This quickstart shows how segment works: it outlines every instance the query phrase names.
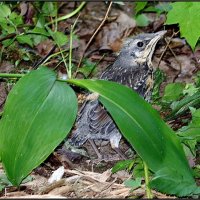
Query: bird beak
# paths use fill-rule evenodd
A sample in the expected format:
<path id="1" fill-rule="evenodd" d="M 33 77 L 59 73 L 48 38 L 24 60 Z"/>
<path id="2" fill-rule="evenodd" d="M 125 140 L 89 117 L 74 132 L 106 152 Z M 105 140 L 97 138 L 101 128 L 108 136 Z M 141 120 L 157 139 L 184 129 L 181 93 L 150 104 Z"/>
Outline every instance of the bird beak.
<path id="1" fill-rule="evenodd" d="M 161 38 L 168 32 L 165 30 L 161 31 L 160 31 L 156 33 L 155 34 L 155 35 L 160 37 Z"/>
<path id="2" fill-rule="evenodd" d="M 146 58 L 150 61 L 151 61 L 153 53 L 154 53 L 155 47 L 158 41 L 165 35 L 167 31 L 160 31 L 156 33 L 153 33 L 153 37 L 154 36 L 146 47 L 144 53 L 145 51 L 144 58 Z"/>

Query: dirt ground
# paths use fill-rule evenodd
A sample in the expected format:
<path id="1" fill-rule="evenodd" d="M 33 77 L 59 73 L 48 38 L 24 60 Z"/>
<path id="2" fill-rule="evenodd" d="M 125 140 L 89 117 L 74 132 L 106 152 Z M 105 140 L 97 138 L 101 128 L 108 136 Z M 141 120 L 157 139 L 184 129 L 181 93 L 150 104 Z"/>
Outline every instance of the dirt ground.
<path id="1" fill-rule="evenodd" d="M 33 180 L 22 184 L 19 188 L 9 186 L 0 193 L 0 197 L 7 198 L 11 197 L 40 198 L 62 198 L 66 197 L 71 198 L 145 198 L 145 185 L 132 191 L 122 183 L 132 175 L 125 171 L 121 171 L 114 174 L 111 173 L 112 166 L 120 159 L 117 153 L 112 150 L 108 142 L 102 141 L 96 143 L 101 153 L 109 156 L 109 161 L 98 161 L 95 152 L 87 141 L 82 148 L 88 153 L 88 157 L 76 155 L 73 161 L 68 160 L 66 156 L 67 152 L 63 150 L 61 144 L 50 157 L 30 174 Z M 107 20 L 101 28 L 83 55 L 93 62 L 99 62 L 97 70 L 91 77 L 98 77 L 101 73 L 108 65 L 112 64 L 115 59 L 124 39 L 138 34 L 144 32 L 154 32 L 166 29 L 167 33 L 165 39 L 158 44 L 153 59 L 153 63 L 155 68 L 159 67 L 166 74 L 166 79 L 161 86 L 161 94 L 165 85 L 172 82 L 193 82 L 192 76 L 199 70 L 200 49 L 196 48 L 194 54 L 191 49 L 186 43 L 184 39 L 181 39 L 179 33 L 175 34 L 178 29 L 174 26 L 164 26 L 166 16 L 162 13 L 159 17 L 154 13 L 146 13 L 151 22 L 147 27 L 138 27 L 134 18 L 134 2 L 125 2 L 125 6 L 113 4 Z M 94 32 L 98 27 L 104 18 L 109 5 L 102 2 L 87 2 L 86 6 L 82 9 L 76 28 L 76 33 L 79 37 L 79 41 L 74 41 L 73 58 L 75 64 L 77 64 Z M 0 72 L 13 73 L 19 73 L 23 70 L 33 69 L 33 65 L 38 59 L 38 58 L 32 63 L 23 62 L 19 67 L 15 68 L 10 58 L 11 54 L 7 54 L 1 63 L 0 68 Z M 4 81 L 0 81 L 0 113 L 3 109 L 4 103 L 12 85 Z M 38 57 L 43 58 L 53 46 L 52 42 L 48 40 L 40 44 L 33 50 L 37 52 Z M 123 138 L 120 143 L 121 150 L 126 154 L 128 158 L 132 158 L 136 155 L 128 143 Z M 48 182 L 53 172 L 64 165 L 64 175 L 59 181 L 52 183 Z M 60 22 L 58 26 L 60 30 L 68 29 L 75 20 L 77 15 L 68 20 Z M 63 15 L 72 11 L 75 5 L 74 1 L 63 5 L 60 14 Z M 153 191 L 154 196 L 158 198 L 173 198 L 157 192 Z M 83 101 L 84 95 L 81 91 L 76 91 L 79 98 L 80 107 Z M 58 73 L 65 74 L 65 66 L 58 68 Z M 54 59 L 49 65 L 49 67 L 54 67 Z M 3 173 L 3 168 L 0 164 L 0 173 Z M 166 43 L 170 41 L 169 47 L 166 49 Z M 83 78 L 79 73 L 78 77 Z"/>

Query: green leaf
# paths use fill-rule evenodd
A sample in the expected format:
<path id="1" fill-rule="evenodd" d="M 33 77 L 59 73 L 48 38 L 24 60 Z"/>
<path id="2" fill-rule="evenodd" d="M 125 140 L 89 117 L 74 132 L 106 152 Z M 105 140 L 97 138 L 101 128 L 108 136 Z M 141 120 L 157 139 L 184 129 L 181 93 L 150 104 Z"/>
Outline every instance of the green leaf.
<path id="1" fill-rule="evenodd" d="M 200 188 L 196 186 L 197 185 L 193 182 L 192 184 L 191 180 L 187 179 L 183 179 L 185 178 L 178 172 L 178 169 L 170 169 L 164 168 L 157 172 L 156 173 L 155 177 L 151 180 L 150 185 L 150 186 L 159 190 L 165 193 L 170 194 L 168 193 L 173 194 L 181 197 L 185 196 L 189 196 L 195 194 L 200 194 Z"/>
<path id="2" fill-rule="evenodd" d="M 27 31 L 27 33 L 36 34 L 47 36 L 47 37 L 51 35 L 43 28 L 37 27 L 36 27 L 32 30 Z"/>
<path id="3" fill-rule="evenodd" d="M 159 98 L 160 98 L 160 86 L 165 79 L 166 78 L 164 72 L 159 69 L 157 69 L 154 73 L 154 85 L 152 95 L 152 100 L 155 101 Z"/>
<path id="4" fill-rule="evenodd" d="M 46 21 L 44 16 L 41 14 L 36 18 L 38 19 L 36 23 L 36 26 L 34 26 L 40 28 L 44 29 Z"/>
<path id="5" fill-rule="evenodd" d="M 63 32 L 59 32 L 59 31 L 54 32 L 49 29 L 48 30 L 49 32 L 52 37 L 56 43 L 57 45 L 62 46 L 66 44 L 67 44 L 68 38 Z"/>
<path id="6" fill-rule="evenodd" d="M 131 160 L 122 160 L 124 161 L 120 161 L 115 164 L 112 168 L 112 173 L 115 173 L 121 170 L 125 170 L 125 169 L 129 168 L 129 166 L 135 161 Z"/>
<path id="7" fill-rule="evenodd" d="M 198 88 L 192 83 L 187 83 L 183 91 L 184 96 L 185 95 L 188 94 L 190 96 L 194 95 L 197 91 L 198 93 L 199 88 Z"/>
<path id="8" fill-rule="evenodd" d="M 33 42 L 30 37 L 31 36 L 25 35 L 20 35 L 16 37 L 17 41 L 22 44 L 27 44 L 32 47 L 33 47 Z"/>
<path id="9" fill-rule="evenodd" d="M 6 18 L 0 18 L 0 25 L 4 31 L 5 31 L 9 34 L 10 33 L 14 33 L 15 32 L 15 28 L 14 27 L 11 23 L 6 20 Z"/>
<path id="10" fill-rule="evenodd" d="M 200 71 L 198 71 L 194 76 L 195 84 L 197 87 L 200 87 Z"/>
<path id="11" fill-rule="evenodd" d="M 34 45 L 37 45 L 42 42 L 48 39 L 49 38 L 43 35 L 33 34 L 31 34 L 30 37 L 32 38 Z"/>
<path id="12" fill-rule="evenodd" d="M 192 113 L 192 120 L 189 124 L 188 126 L 184 126 L 180 129 L 179 130 L 177 133 L 181 138 L 183 140 L 195 140 L 200 141 L 200 109 L 197 109 L 196 111 Z"/>
<path id="13" fill-rule="evenodd" d="M 46 16 L 50 16 L 55 17 L 57 13 L 57 8 L 56 3 L 58 2 L 45 2 L 42 7 L 42 13 Z"/>
<path id="14" fill-rule="evenodd" d="M 83 66 L 82 67 L 78 69 L 78 72 L 83 74 L 86 78 L 94 72 L 96 72 L 96 66 L 97 64 L 90 61 L 90 60 L 87 59 L 83 61 Z"/>
<path id="15" fill-rule="evenodd" d="M 170 120 L 175 118 L 181 115 L 189 110 L 189 107 L 193 107 L 198 108 L 200 105 L 200 93 L 198 90 L 198 92 L 191 96 L 187 96 L 180 100 L 181 101 L 176 101 L 171 104 L 172 111 L 166 118 L 166 120 Z"/>
<path id="16" fill-rule="evenodd" d="M 193 171 L 195 178 L 200 178 L 200 165 L 196 165 L 193 170 Z"/>
<path id="17" fill-rule="evenodd" d="M 135 180 L 131 179 L 127 180 L 124 181 L 124 185 L 127 187 L 131 187 L 132 191 L 133 190 L 137 188 L 142 186 L 141 185 L 142 178 L 136 178 Z"/>
<path id="18" fill-rule="evenodd" d="M 194 164 L 194 160 L 196 160 L 195 157 L 196 157 L 196 153 L 197 147 L 196 148 L 197 142 L 196 140 L 184 140 L 182 143 L 184 150 L 185 153 L 187 158 L 191 164 L 195 165 Z"/>
<path id="19" fill-rule="evenodd" d="M 24 178 L 36 167 L 43 162 L 66 136 L 70 130 L 75 120 L 77 112 L 77 99 L 72 89 L 64 82 L 60 82 L 56 81 L 56 74 L 52 71 L 44 67 L 40 68 L 40 69 L 33 71 L 21 78 L 13 88 L 9 94 L 4 108 L 4 112 L 0 124 L 0 151 L 3 165 L 9 179 L 13 185 L 19 185 Z"/>
<path id="20" fill-rule="evenodd" d="M 11 14 L 11 10 L 10 10 L 9 6 L 8 6 L 4 4 L 3 4 L 1 5 L 0 6 L 0 17 L 4 18 L 9 16 Z"/>
<path id="21" fill-rule="evenodd" d="M 166 125 L 159 115 L 157 111 L 134 91 L 127 87 L 114 82 L 102 80 L 68 80 L 68 82 L 88 89 L 93 92 L 97 92 L 100 96 L 99 99 L 111 115 L 122 133 L 138 154 L 147 164 L 150 170 L 157 174 L 155 175 L 153 185 L 162 192 L 165 191 L 170 194 L 175 194 L 181 196 L 186 194 L 190 194 L 194 192 L 198 192 L 198 189 L 195 183 L 192 172 L 189 166 L 188 162 L 184 153 L 183 148 L 178 137 L 169 126 Z M 162 187 L 159 187 L 159 183 L 163 183 Z M 171 189 L 172 190 L 166 188 L 169 184 Z M 184 193 L 180 193 L 182 189 Z M 167 170 L 167 177 L 165 175 Z M 189 188 L 184 188 L 189 186 Z M 175 171 L 176 177 L 174 174 Z M 164 173 L 157 173 L 162 172 Z"/>
<path id="22" fill-rule="evenodd" d="M 27 33 L 31 33 L 30 37 L 32 38 L 34 45 L 37 45 L 42 42 L 48 39 L 48 35 L 49 37 L 50 35 L 45 29 L 45 22 L 46 24 L 45 17 L 41 14 L 36 18 L 38 19 L 36 23 L 35 28 L 33 30 L 27 31 Z"/>
<path id="23" fill-rule="evenodd" d="M 170 24 L 179 24 L 180 29 L 181 37 L 185 37 L 185 38 L 191 47 L 192 47 L 193 51 L 195 47 L 200 35 L 200 22 L 199 24 L 200 18 L 200 11 L 199 13 L 200 8 L 200 4 L 197 2 L 174 2 L 176 3 L 171 3 L 172 8 L 173 9 L 169 11 L 167 15 L 167 20 L 165 24 L 169 25 Z"/>
<path id="24" fill-rule="evenodd" d="M 137 15 L 140 11 L 144 9 L 148 2 L 146 1 L 147 2 L 144 1 L 142 2 L 135 2 L 136 6 L 135 7 L 135 15 Z"/>
<path id="25" fill-rule="evenodd" d="M 142 160 L 140 161 L 142 162 L 137 163 L 133 170 L 133 176 L 136 178 L 140 178 L 145 176 L 144 171 L 144 166 Z"/>
<path id="26" fill-rule="evenodd" d="M 185 87 L 183 83 L 172 83 L 168 84 L 165 88 L 164 93 L 162 100 L 164 102 L 171 102 L 177 100 L 181 97 L 184 87 Z"/>
<path id="27" fill-rule="evenodd" d="M 6 47 L 10 46 L 15 40 L 15 38 L 11 39 L 9 39 L 2 41 L 3 46 Z"/>
<path id="28" fill-rule="evenodd" d="M 149 21 L 148 17 L 144 14 L 139 14 L 141 15 L 137 15 L 135 19 L 136 21 L 137 26 L 141 27 L 148 26 L 149 22 Z"/>
<path id="29" fill-rule="evenodd" d="M 12 12 L 10 16 L 9 15 L 9 19 L 13 22 L 11 23 L 14 23 L 16 27 L 17 26 L 23 24 L 23 20 L 21 15 L 19 15 L 15 12 Z"/>

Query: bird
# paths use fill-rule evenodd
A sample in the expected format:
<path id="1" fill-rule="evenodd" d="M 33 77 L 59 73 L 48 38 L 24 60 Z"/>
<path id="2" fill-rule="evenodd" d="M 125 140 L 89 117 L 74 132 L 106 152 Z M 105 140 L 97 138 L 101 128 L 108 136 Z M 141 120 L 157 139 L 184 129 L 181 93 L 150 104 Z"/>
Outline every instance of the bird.
<path id="1" fill-rule="evenodd" d="M 132 38 L 128 38 L 124 43 L 118 55 L 113 64 L 112 64 L 101 74 L 99 79 L 117 82 L 126 86 L 137 92 L 137 93 L 149 103 L 151 99 L 151 95 L 153 87 L 153 73 L 154 69 L 152 63 L 152 56 L 155 50 L 156 45 L 160 39 L 164 36 L 167 31 L 161 31 L 154 33 L 143 33 L 136 36 Z M 68 140 L 71 145 L 77 147 L 81 146 L 88 140 L 92 146 L 98 157 L 98 159 L 102 159 L 102 156 L 96 146 L 93 140 L 105 140 L 110 141 L 111 146 L 119 155 L 122 159 L 126 159 L 126 157 L 119 148 L 119 144 L 122 137 L 122 135 L 116 125 L 112 118 L 103 106 L 98 99 L 98 94 L 96 98 L 94 93 L 88 95 L 79 112 L 76 121 L 75 125 L 75 129 L 72 133 L 72 137 Z"/>

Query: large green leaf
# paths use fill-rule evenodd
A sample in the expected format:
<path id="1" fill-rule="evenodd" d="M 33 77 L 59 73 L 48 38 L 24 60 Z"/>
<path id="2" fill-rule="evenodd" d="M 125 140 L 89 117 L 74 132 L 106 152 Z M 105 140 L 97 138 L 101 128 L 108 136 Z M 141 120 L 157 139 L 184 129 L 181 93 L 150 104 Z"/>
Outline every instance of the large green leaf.
<path id="1" fill-rule="evenodd" d="M 9 6 L 2 4 L 4 5 L 0 5 L 0 17 L 4 18 L 7 17 L 11 14 L 11 10 L 10 10 Z"/>
<path id="2" fill-rule="evenodd" d="M 124 136 L 147 164 L 150 169 L 158 175 L 153 178 L 152 186 L 158 189 L 158 190 L 166 192 L 170 194 L 175 194 L 181 196 L 190 194 L 197 190 L 197 188 L 190 168 L 182 147 L 178 138 L 175 134 L 164 122 L 160 117 L 156 110 L 155 110 L 137 94 L 129 88 L 126 87 L 117 83 L 100 80 L 68 80 L 68 82 L 88 89 L 91 91 L 99 93 L 99 99 L 110 113 Z M 168 185 L 172 186 L 168 189 Z M 186 187 L 190 186 L 189 189 Z"/>
<path id="3" fill-rule="evenodd" d="M 164 94 L 162 98 L 163 103 L 164 102 L 168 102 L 168 103 L 176 100 L 180 98 L 182 94 L 183 90 L 185 86 L 183 83 L 171 83 L 169 84 L 165 87 Z"/>
<path id="4" fill-rule="evenodd" d="M 70 130 L 74 122 L 77 111 L 77 100 L 73 91 L 66 83 L 62 82 L 56 81 L 56 76 L 54 72 L 46 68 L 40 68 L 40 69 L 33 71 L 21 78 L 13 88 L 9 94 L 4 109 L 3 117 L 0 122 L 0 153 L 5 170 L 10 181 L 15 185 L 19 185 L 24 178 L 36 167 L 47 158 L 50 154 L 65 137 Z"/>
<path id="5" fill-rule="evenodd" d="M 135 2 L 135 15 L 136 15 L 145 8 L 145 6 L 149 3 L 147 1 L 145 2 Z"/>
<path id="6" fill-rule="evenodd" d="M 200 36 L 200 22 L 199 24 L 200 16 L 200 11 L 199 13 L 200 6 L 199 2 L 173 2 L 175 3 L 171 3 L 172 8 L 173 9 L 169 11 L 167 15 L 167 19 L 166 24 L 179 24 L 181 36 L 186 38 L 187 42 L 189 43 L 193 50 L 194 50 L 195 47 L 198 40 Z"/>

